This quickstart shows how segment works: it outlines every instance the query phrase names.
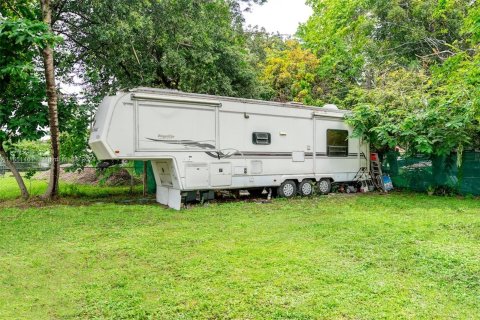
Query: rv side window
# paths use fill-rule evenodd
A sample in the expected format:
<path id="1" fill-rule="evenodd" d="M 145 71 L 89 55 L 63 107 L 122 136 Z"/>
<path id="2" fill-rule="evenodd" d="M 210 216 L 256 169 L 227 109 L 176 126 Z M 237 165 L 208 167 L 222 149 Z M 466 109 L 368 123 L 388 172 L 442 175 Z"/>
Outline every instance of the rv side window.
<path id="1" fill-rule="evenodd" d="M 327 155 L 330 157 L 348 157 L 348 130 L 343 130 L 327 129 Z"/>
<path id="2" fill-rule="evenodd" d="M 271 143 L 271 135 L 270 133 L 260 132 L 254 132 L 252 135 L 252 142 L 253 144 L 262 145 L 270 145 Z"/>

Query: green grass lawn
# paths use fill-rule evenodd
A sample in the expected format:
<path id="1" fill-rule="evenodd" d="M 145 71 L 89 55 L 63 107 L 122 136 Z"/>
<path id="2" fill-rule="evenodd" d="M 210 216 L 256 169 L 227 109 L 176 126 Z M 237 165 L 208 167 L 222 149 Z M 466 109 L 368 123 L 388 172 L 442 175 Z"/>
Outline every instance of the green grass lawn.
<path id="1" fill-rule="evenodd" d="M 0 205 L 0 319 L 151 319 L 314 319 L 445 318 L 478 318 L 480 313 L 480 201 L 476 199 L 445 198 L 411 194 L 329 196 L 289 200 L 278 199 L 268 204 L 238 202 L 200 206 L 178 212 L 155 205 L 121 205 L 110 202 L 107 197 L 87 206 L 72 201 L 73 206 L 53 206 L 23 209 Z M 12 194 L 0 178 L 0 197 Z"/>
<path id="2" fill-rule="evenodd" d="M 62 197 L 77 198 L 82 197 L 88 200 L 89 199 L 108 198 L 112 196 L 120 195 L 124 195 L 130 191 L 130 186 L 119 187 L 97 186 L 76 184 L 60 181 L 60 193 Z M 5 201 L 12 200 L 20 197 L 20 192 L 17 184 L 14 178 L 9 176 L 3 177 L 0 176 L 0 202 Z M 43 180 L 39 180 L 33 179 L 29 180 L 25 179 L 25 184 L 29 192 L 33 196 L 40 196 L 45 190 L 49 181 Z M 141 192 L 142 186 L 133 186 L 133 193 L 137 194 Z"/>

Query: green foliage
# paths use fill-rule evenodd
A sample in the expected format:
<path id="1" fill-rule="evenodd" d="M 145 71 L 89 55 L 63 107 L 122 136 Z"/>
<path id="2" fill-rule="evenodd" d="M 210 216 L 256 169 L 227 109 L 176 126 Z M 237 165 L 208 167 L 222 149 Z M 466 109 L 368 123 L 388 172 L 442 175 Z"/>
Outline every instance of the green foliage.
<path id="1" fill-rule="evenodd" d="M 310 50 L 302 49 L 299 42 L 294 40 L 286 40 L 284 48 L 277 49 L 267 49 L 265 61 L 262 67 L 263 72 L 260 77 L 261 81 L 270 89 L 270 95 L 269 100 L 285 102 L 292 101 L 302 102 L 309 105 L 317 104 L 316 95 L 312 87 L 316 81 L 316 72 L 319 65 L 319 62 L 315 55 L 310 52 Z"/>
<path id="2" fill-rule="evenodd" d="M 299 31 L 299 36 L 304 40 L 304 46 L 317 54 L 319 61 L 317 84 L 327 83 L 327 89 L 321 95 L 348 108 L 353 108 L 355 112 L 348 120 L 355 128 L 355 134 L 370 140 L 378 150 L 400 147 L 411 153 L 422 153 L 442 156 L 458 150 L 459 164 L 463 149 L 480 146 L 479 108 L 480 86 L 478 34 L 479 9 L 477 3 L 465 0 L 389 1 L 347 0 L 310 0 L 315 13 Z"/>
<path id="3" fill-rule="evenodd" d="M 93 153 L 89 148 L 88 141 L 90 133 L 89 128 L 91 120 L 93 107 L 88 103 L 79 103 L 77 99 L 73 98 L 63 99 L 60 104 L 60 120 L 61 126 L 60 143 L 62 147 L 61 152 L 63 158 L 70 160 L 71 166 L 66 170 L 73 171 L 80 170 L 89 165 L 96 163 L 96 158 Z"/>
<path id="4" fill-rule="evenodd" d="M 411 153 L 420 153 L 440 155 L 446 155 L 460 146 L 471 146 L 478 131 L 469 101 L 472 101 L 467 97 L 466 103 L 461 103 L 459 95 L 462 89 L 454 90 L 440 86 L 439 83 L 432 83 L 432 80 L 421 71 L 408 71 L 404 69 L 399 69 L 385 75 L 385 79 L 378 79 L 376 87 L 367 91 L 361 89 L 356 92 L 359 96 L 355 98 L 358 104 L 353 113 L 348 120 L 355 128 L 355 135 L 362 136 L 370 141 L 375 148 L 380 149 L 385 146 L 392 148 L 401 146 Z M 456 101 L 450 93 L 458 97 Z"/>
<path id="5" fill-rule="evenodd" d="M 44 157 L 48 157 L 50 153 L 50 145 L 46 142 L 41 141 L 37 140 L 31 141 L 27 140 L 23 140 L 11 145 L 8 151 L 12 158 L 29 159 L 36 159 Z"/>
<path id="6" fill-rule="evenodd" d="M 115 3 L 92 1 L 66 1 L 53 30 L 66 36 L 66 46 L 84 69 L 84 78 L 91 86 L 91 92 L 100 95 L 122 88 L 146 86 L 175 89 L 190 92 L 217 94 L 233 96 L 252 97 L 257 95 L 255 71 L 249 63 L 244 44 L 237 2 L 219 0 L 209 1 L 175 0 L 134 2 L 123 0 Z"/>
<path id="7" fill-rule="evenodd" d="M 45 44 L 54 42 L 56 38 L 47 32 L 47 27 L 42 23 L 25 19 L 2 17 L 0 23 L 0 143 L 13 143 L 23 139 L 34 140 L 45 134 L 44 129 L 47 123 L 47 109 L 43 104 L 45 93 L 40 74 L 35 70 L 39 51 Z"/>
<path id="8" fill-rule="evenodd" d="M 471 42 L 477 44 L 480 42 L 480 7 L 478 4 L 472 3 L 472 8 L 469 9 L 467 19 L 466 17 L 465 23 L 463 27 L 463 32 L 468 36 L 470 36 Z"/>
<path id="9" fill-rule="evenodd" d="M 257 68 L 261 67 L 262 64 L 264 64 L 267 58 L 269 51 L 276 50 L 286 50 L 286 43 L 280 34 L 269 33 L 263 28 L 256 27 L 250 27 L 244 31 L 245 43 L 247 49 L 249 54 L 249 58 L 252 64 Z"/>
<path id="10" fill-rule="evenodd" d="M 25 174 L 25 176 L 24 174 L 25 179 L 29 180 L 33 178 L 36 173 L 36 170 L 32 169 L 29 169 Z"/>
<path id="11" fill-rule="evenodd" d="M 369 48 L 371 41 L 367 36 L 373 29 L 374 19 L 367 18 L 368 1 L 360 0 L 339 1 L 329 0 L 325 1 L 309 1 L 314 9 L 314 13 L 307 23 L 299 29 L 298 34 L 304 42 L 304 46 L 310 49 L 318 56 L 319 62 L 318 73 L 319 77 L 318 86 L 325 102 L 338 103 L 345 99 L 350 87 L 354 86 L 364 75 L 363 71 L 367 61 L 365 53 Z"/>
<path id="12" fill-rule="evenodd" d="M 256 89 L 257 93 L 254 96 L 258 95 L 259 98 L 266 100 L 270 100 L 274 99 L 275 93 L 271 85 L 266 81 L 262 80 L 264 77 L 267 58 L 272 52 L 278 52 L 286 49 L 286 43 L 280 34 L 267 33 L 264 28 L 250 27 L 243 33 L 249 63 L 256 71 L 256 78 L 259 80 Z"/>

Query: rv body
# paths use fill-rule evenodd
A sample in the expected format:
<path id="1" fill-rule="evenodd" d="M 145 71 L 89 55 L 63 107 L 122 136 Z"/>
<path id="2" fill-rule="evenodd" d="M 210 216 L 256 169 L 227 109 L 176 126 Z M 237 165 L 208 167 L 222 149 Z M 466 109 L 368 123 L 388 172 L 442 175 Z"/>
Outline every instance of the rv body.
<path id="1" fill-rule="evenodd" d="M 353 180 L 362 167 L 368 168 L 369 145 L 359 139 L 350 137 L 352 130 L 344 121 L 345 112 L 333 106 L 316 107 L 234 98 L 184 93 L 176 91 L 145 88 L 139 88 L 126 92 L 105 98 L 98 108 L 93 125 L 89 143 L 96 156 L 102 160 L 151 160 L 157 187 L 157 201 L 180 210 L 182 195 L 186 192 L 231 189 L 250 189 L 281 186 L 286 181 L 294 181 L 297 185 L 305 181 L 349 182 Z"/>

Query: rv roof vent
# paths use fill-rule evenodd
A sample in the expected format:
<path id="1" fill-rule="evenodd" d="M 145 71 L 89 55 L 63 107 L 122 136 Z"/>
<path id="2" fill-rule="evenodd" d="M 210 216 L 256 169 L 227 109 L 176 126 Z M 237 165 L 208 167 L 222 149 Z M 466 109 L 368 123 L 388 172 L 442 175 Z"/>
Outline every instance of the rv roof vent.
<path id="1" fill-rule="evenodd" d="M 327 104 L 323 106 L 323 109 L 336 110 L 338 110 L 338 107 L 336 105 L 332 104 Z"/>

